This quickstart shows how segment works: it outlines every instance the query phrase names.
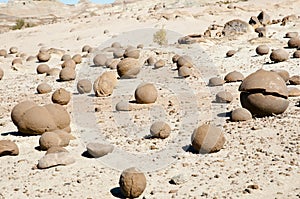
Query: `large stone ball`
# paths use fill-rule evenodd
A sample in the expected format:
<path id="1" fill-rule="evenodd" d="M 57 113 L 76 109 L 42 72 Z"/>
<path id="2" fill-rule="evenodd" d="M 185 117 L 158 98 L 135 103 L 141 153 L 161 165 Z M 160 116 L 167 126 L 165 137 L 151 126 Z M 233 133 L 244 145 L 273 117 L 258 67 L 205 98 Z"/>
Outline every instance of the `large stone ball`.
<path id="1" fill-rule="evenodd" d="M 120 188 L 123 195 L 128 198 L 136 198 L 140 196 L 142 194 L 146 187 L 146 178 L 144 174 L 139 170 L 137 168 L 131 167 L 133 168 L 129 168 L 123 171 L 120 176 L 119 181 Z"/>
<path id="2" fill-rule="evenodd" d="M 158 92 L 155 86 L 151 83 L 142 83 L 136 88 L 135 93 L 135 98 L 137 103 L 143 104 L 147 104 L 154 103 L 156 100 L 158 96 Z"/>
<path id="3" fill-rule="evenodd" d="M 138 60 L 133 58 L 125 58 L 118 63 L 117 68 L 118 75 L 122 78 L 126 79 L 127 78 L 136 78 L 138 74 L 139 73 L 141 68 L 140 64 Z"/>
<path id="4" fill-rule="evenodd" d="M 226 141 L 223 133 L 221 129 L 213 125 L 209 124 L 205 124 L 195 129 L 191 137 L 191 139 L 192 145 L 195 150 L 200 153 L 209 153 L 216 152 L 222 149 L 223 146 L 225 142 Z"/>
<path id="5" fill-rule="evenodd" d="M 270 55 L 270 57 L 271 61 L 278 62 L 282 62 L 288 60 L 289 56 L 289 54 L 286 50 L 282 49 L 276 49 L 275 51 L 274 49 Z"/>
<path id="6" fill-rule="evenodd" d="M 253 116 L 263 117 L 264 116 L 283 113 L 287 108 L 289 104 L 288 97 L 288 92 L 286 84 L 282 77 L 275 72 L 268 71 L 261 69 L 247 76 L 239 87 L 239 91 L 241 91 L 240 98 L 241 103 L 243 107 L 247 109 L 251 112 Z"/>

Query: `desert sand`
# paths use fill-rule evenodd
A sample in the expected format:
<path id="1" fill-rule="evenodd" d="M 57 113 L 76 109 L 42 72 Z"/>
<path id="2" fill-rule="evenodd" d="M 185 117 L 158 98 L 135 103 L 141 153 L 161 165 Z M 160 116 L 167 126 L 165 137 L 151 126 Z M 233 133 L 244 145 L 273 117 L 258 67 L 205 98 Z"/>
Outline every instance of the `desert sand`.
<path id="1" fill-rule="evenodd" d="M 261 44 L 266 44 L 272 49 L 287 47 L 288 38 L 283 38 L 287 32 L 300 32 L 300 0 L 284 0 L 262 1 L 257 0 L 239 1 L 214 1 L 204 0 L 186 1 L 176 0 L 156 1 L 128 1 L 105 5 L 100 5 L 82 1 L 75 5 L 65 5 L 59 2 L 49 1 L 18 1 L 0 5 L 1 49 L 7 50 L 14 45 L 18 48 L 19 54 L 0 58 L 0 67 L 5 72 L 0 84 L 1 94 L 0 140 L 13 140 L 18 146 L 21 153 L 17 156 L 0 156 L 1 165 L 0 198 L 122 198 L 119 188 L 119 178 L 122 171 L 130 167 L 136 167 L 143 171 L 147 180 L 147 186 L 140 198 L 152 199 L 179 198 L 300 198 L 299 144 L 300 120 L 299 96 L 289 98 L 289 107 L 283 114 L 253 119 L 242 122 L 230 122 L 229 113 L 236 108 L 241 107 L 238 88 L 241 82 L 227 83 L 220 87 L 207 87 L 210 77 L 224 77 L 227 73 L 236 70 L 242 73 L 245 77 L 259 69 L 286 69 L 291 75 L 300 75 L 300 60 L 291 58 L 295 49 L 286 48 L 291 57 L 286 61 L 272 64 L 268 55 L 258 57 L 254 49 Z M 48 169 L 37 169 L 37 163 L 46 153 L 37 149 L 40 136 L 25 136 L 19 133 L 10 116 L 13 106 L 25 100 L 31 100 L 40 105 L 51 103 L 51 95 L 57 88 L 64 88 L 72 93 L 71 102 L 65 106 L 71 116 L 71 134 L 75 137 L 66 148 L 76 160 L 74 164 L 52 167 Z M 123 46 L 144 44 L 139 60 L 142 64 L 150 55 L 166 61 L 166 66 L 156 69 L 144 64 L 136 79 L 120 79 L 112 95 L 107 97 L 95 97 L 93 92 L 81 95 L 77 93 L 76 85 L 77 81 L 85 78 L 93 82 L 101 73 L 110 69 L 103 67 L 93 67 L 93 58 L 98 53 L 103 53 L 112 58 L 109 47 L 114 42 L 118 42 Z M 76 66 L 76 80 L 63 82 L 58 81 L 58 76 L 36 75 L 36 67 L 40 64 L 37 60 L 26 61 L 27 56 L 35 56 L 41 48 L 52 48 L 59 49 L 70 55 L 80 54 L 84 57 L 82 63 Z M 256 16 L 264 10 L 274 21 L 293 14 L 298 16 L 284 25 L 280 23 L 267 25 L 267 36 L 260 38 L 253 28 L 243 35 L 216 36 L 227 21 L 238 19 L 248 22 L 251 16 Z M 210 123 L 222 128 L 226 139 L 224 146 L 219 152 L 208 154 L 196 154 L 191 149 L 191 135 L 194 129 L 204 123 Z M 150 82 L 155 84 L 158 91 L 158 98 L 154 104 L 144 105 L 134 104 L 135 109 L 131 111 L 119 112 L 114 108 L 119 101 L 133 101 L 135 88 L 142 82 Z M 179 78 L 171 59 L 175 54 L 188 55 L 194 60 L 193 75 L 187 78 Z M 88 142 L 108 143 L 114 145 L 114 151 L 100 158 L 91 158 L 84 156 Z M 150 125 L 157 120 L 166 121 L 172 129 L 169 137 L 165 139 L 148 139 Z M 192 34 L 202 34 L 214 24 L 218 29 L 212 31 L 212 37 L 201 37 L 195 44 L 178 44 L 178 38 Z M 231 92 L 234 98 L 232 102 L 227 104 L 214 103 L 216 93 L 223 90 Z M 153 42 L 153 34 L 162 28 L 167 32 L 168 45 L 161 46 Z M 61 57 L 64 53 L 56 51 L 47 63 L 52 68 L 61 68 Z M 37 94 L 36 88 L 42 81 L 52 86 L 52 93 Z M 10 30 L 18 18 L 34 25 L 18 30 Z M 12 59 L 23 54 L 23 64 L 11 66 Z M 96 49 L 92 54 L 80 51 L 84 45 L 89 45 Z M 226 57 L 227 50 L 236 50 L 234 57 Z M 169 183 L 176 175 L 179 179 L 177 184 Z"/>

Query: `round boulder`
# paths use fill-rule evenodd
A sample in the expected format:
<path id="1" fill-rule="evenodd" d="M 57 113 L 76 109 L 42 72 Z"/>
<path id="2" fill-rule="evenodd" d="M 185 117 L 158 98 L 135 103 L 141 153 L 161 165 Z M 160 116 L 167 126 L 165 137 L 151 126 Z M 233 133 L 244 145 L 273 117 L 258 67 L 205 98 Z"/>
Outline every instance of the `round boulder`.
<path id="1" fill-rule="evenodd" d="M 129 78 L 136 78 L 138 74 L 139 73 L 141 68 L 140 64 L 138 60 L 133 58 L 125 58 L 118 63 L 117 68 L 117 72 L 121 79 L 122 78 L 126 79 Z"/>
<path id="2" fill-rule="evenodd" d="M 135 98 L 137 103 L 143 104 L 147 104 L 154 103 L 156 100 L 158 96 L 158 92 L 155 86 L 151 83 L 142 83 L 136 88 L 135 93 Z"/>
<path id="3" fill-rule="evenodd" d="M 71 93 L 63 88 L 59 88 L 59 89 L 55 91 L 52 95 L 52 102 L 58 104 L 63 105 L 67 105 L 69 102 L 71 98 Z"/>
<path id="4" fill-rule="evenodd" d="M 77 89 L 78 93 L 82 94 L 86 93 L 90 93 L 92 89 L 92 82 L 91 84 L 90 80 L 86 79 L 81 79 L 83 80 L 79 80 L 77 84 Z"/>
<path id="5" fill-rule="evenodd" d="M 50 60 L 51 56 L 47 51 L 40 51 L 37 56 L 38 61 L 41 62 L 46 62 Z"/>
<path id="6" fill-rule="evenodd" d="M 270 55 L 271 62 L 272 61 L 276 63 L 277 62 L 282 62 L 288 60 L 289 56 L 289 54 L 286 50 L 282 49 L 276 49 L 275 51 L 274 49 Z"/>
<path id="7" fill-rule="evenodd" d="M 246 121 L 252 119 L 252 115 L 251 112 L 244 108 L 238 108 L 234 110 L 231 113 L 231 121 L 235 122 L 240 121 Z"/>
<path id="8" fill-rule="evenodd" d="M 139 170 L 136 168 L 132 167 L 123 171 L 120 176 L 119 181 L 119 185 L 122 193 L 124 197 L 131 198 L 136 198 L 140 196 L 142 194 L 146 187 L 146 178 L 144 174 Z"/>
<path id="9" fill-rule="evenodd" d="M 42 83 L 37 86 L 37 90 L 38 94 L 43 94 L 48 93 L 52 91 L 52 89 L 50 85 L 46 83 Z"/>
<path id="10" fill-rule="evenodd" d="M 259 45 L 256 49 L 256 53 L 259 55 L 265 55 L 269 53 L 269 47 L 266 45 Z"/>
<path id="11" fill-rule="evenodd" d="M 60 71 L 59 76 L 60 81 L 68 81 L 75 80 L 76 76 L 76 72 L 73 68 L 67 67 L 64 68 Z"/>
<path id="12" fill-rule="evenodd" d="M 221 129 L 213 125 L 209 124 L 205 124 L 195 129 L 191 137 L 192 146 L 197 152 L 202 153 L 208 153 L 217 152 L 217 151 L 221 150 L 225 142 L 226 141 L 223 133 Z"/>
<path id="13" fill-rule="evenodd" d="M 219 103 L 230 103 L 233 99 L 233 97 L 231 93 L 226 91 L 221 91 L 217 93 L 216 96 L 216 102 Z"/>
<path id="14" fill-rule="evenodd" d="M 167 123 L 160 121 L 153 123 L 150 128 L 150 132 L 152 136 L 152 137 L 157 138 L 165 139 L 165 138 L 169 137 L 170 133 L 171 133 L 171 129 L 169 125 Z"/>
<path id="15" fill-rule="evenodd" d="M 96 79 L 93 85 L 93 89 L 97 97 L 106 97 L 112 94 L 113 93 L 113 89 L 116 87 L 117 83 L 117 77 L 115 72 L 111 71 L 106 71 L 100 76 Z"/>

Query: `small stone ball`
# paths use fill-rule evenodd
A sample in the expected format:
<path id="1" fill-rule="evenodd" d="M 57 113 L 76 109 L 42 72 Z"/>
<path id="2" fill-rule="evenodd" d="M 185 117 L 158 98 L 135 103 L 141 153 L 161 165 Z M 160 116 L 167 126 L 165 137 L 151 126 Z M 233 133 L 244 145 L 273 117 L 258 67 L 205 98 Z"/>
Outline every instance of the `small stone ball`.
<path id="1" fill-rule="evenodd" d="M 42 83 L 37 86 L 37 90 L 38 94 L 43 94 L 48 93 L 52 91 L 52 89 L 50 85 L 46 83 Z"/>
<path id="2" fill-rule="evenodd" d="M 65 54 L 61 57 L 61 61 L 64 61 L 72 59 L 72 58 L 69 54 Z"/>
<path id="3" fill-rule="evenodd" d="M 150 128 L 150 132 L 152 136 L 152 137 L 164 139 L 168 137 L 169 137 L 170 133 L 171 133 L 171 129 L 169 125 L 167 123 L 160 121 L 153 123 Z"/>
<path id="4" fill-rule="evenodd" d="M 11 47 L 9 50 L 10 54 L 14 54 L 18 53 L 18 48 L 16 47 Z"/>
<path id="5" fill-rule="evenodd" d="M 136 88 L 135 93 L 135 98 L 137 103 L 143 104 L 147 104 L 154 103 L 156 100 L 158 96 L 158 92 L 155 86 L 151 83 L 142 83 Z"/>
<path id="6" fill-rule="evenodd" d="M 52 94 L 52 102 L 58 104 L 63 105 L 67 105 L 69 102 L 71 98 L 71 93 L 63 88 L 61 88 L 57 90 Z"/>
<path id="7" fill-rule="evenodd" d="M 47 73 L 50 68 L 49 67 L 47 64 L 40 64 L 39 66 L 38 64 L 37 70 L 36 68 L 37 74 L 42 74 Z"/>
<path id="8" fill-rule="evenodd" d="M 59 74 L 59 79 L 62 81 L 70 81 L 75 79 L 76 77 L 76 71 L 72 68 L 66 67 L 62 69 Z"/>
<path id="9" fill-rule="evenodd" d="M 50 60 L 51 56 L 47 51 L 42 51 L 38 53 L 37 58 L 39 62 L 46 62 Z"/>
<path id="10" fill-rule="evenodd" d="M 232 102 L 233 98 L 232 94 L 229 92 L 225 91 L 221 91 L 217 93 L 216 96 L 216 102 L 219 103 L 228 103 Z"/>
<path id="11" fill-rule="evenodd" d="M 223 133 L 221 129 L 213 125 L 209 124 L 205 124 L 195 129 L 192 135 L 191 139 L 192 145 L 195 150 L 200 153 L 209 153 L 216 152 L 221 150 L 225 142 L 226 141 Z"/>
<path id="12" fill-rule="evenodd" d="M 300 58 L 300 50 L 298 50 L 293 53 L 293 58 Z"/>
<path id="13" fill-rule="evenodd" d="M 226 53 L 226 57 L 231 57 L 236 54 L 236 51 L 234 50 L 230 50 Z"/>
<path id="14" fill-rule="evenodd" d="M 82 61 L 82 56 L 80 54 L 76 54 L 72 57 L 72 61 L 73 59 L 76 64 L 80 64 Z"/>
<path id="15" fill-rule="evenodd" d="M 61 68 L 69 67 L 73 69 L 77 68 L 76 67 L 76 62 L 72 59 L 68 59 L 64 61 L 61 66 L 63 67 Z"/>
<path id="16" fill-rule="evenodd" d="M 251 112 L 244 108 L 238 108 L 234 110 L 231 113 L 231 121 L 235 122 L 240 121 L 245 121 L 250 120 L 252 119 L 252 115 Z"/>
<path id="17" fill-rule="evenodd" d="M 237 71 L 233 71 L 229 73 L 224 77 L 224 80 L 227 82 L 234 82 L 243 81 L 244 78 L 243 74 Z"/>
<path id="18" fill-rule="evenodd" d="M 270 55 L 271 62 L 272 61 L 276 63 L 277 62 L 282 62 L 288 60 L 289 56 L 289 54 L 286 50 L 282 49 L 276 49 L 278 50 L 273 50 L 271 54 Z"/>
<path id="19" fill-rule="evenodd" d="M 300 38 L 298 37 L 292 37 L 288 42 L 288 47 L 291 48 L 299 48 L 300 46 Z"/>
<path id="20" fill-rule="evenodd" d="M 78 93 L 82 94 L 86 93 L 90 93 L 92 89 L 92 84 L 90 80 L 86 79 L 81 79 L 83 80 L 79 80 L 77 84 L 77 89 Z"/>
<path id="21" fill-rule="evenodd" d="M 209 81 L 208 86 L 221 86 L 226 82 L 224 80 L 218 77 L 212 77 L 214 78 L 210 78 Z"/>
<path id="22" fill-rule="evenodd" d="M 154 65 L 154 69 L 156 69 L 161 68 L 165 66 L 165 61 L 161 59 L 157 61 Z"/>
<path id="23" fill-rule="evenodd" d="M 106 55 L 102 54 L 100 54 L 96 55 L 93 59 L 93 62 L 95 66 L 105 66 L 105 63 L 107 59 Z"/>
<path id="24" fill-rule="evenodd" d="M 265 55 L 269 53 L 269 47 L 266 45 L 259 45 L 256 49 L 256 53 L 259 55 Z"/>

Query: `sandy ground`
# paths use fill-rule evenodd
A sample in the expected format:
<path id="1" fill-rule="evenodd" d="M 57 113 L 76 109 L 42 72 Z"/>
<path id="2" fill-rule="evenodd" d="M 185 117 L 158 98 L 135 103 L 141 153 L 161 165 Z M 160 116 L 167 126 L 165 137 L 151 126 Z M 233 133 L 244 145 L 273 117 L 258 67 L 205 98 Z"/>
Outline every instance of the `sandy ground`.
<path id="1" fill-rule="evenodd" d="M 238 70 L 246 76 L 259 69 L 285 69 L 292 75 L 300 75 L 299 60 L 292 58 L 285 62 L 269 65 L 269 56 L 256 56 L 255 49 L 259 44 L 267 44 L 272 49 L 286 47 L 288 39 L 284 38 L 285 33 L 291 31 L 300 32 L 300 20 L 291 21 L 284 26 L 277 24 L 267 26 L 267 38 L 259 39 L 254 31 L 237 37 L 207 39 L 203 42 L 189 45 L 181 45 L 175 44 L 179 37 L 194 33 L 202 33 L 212 24 L 224 25 L 227 21 L 237 18 L 248 22 L 251 16 L 256 16 L 264 9 L 272 19 L 280 19 L 289 14 L 300 15 L 300 2 L 296 0 L 283 0 L 267 1 L 249 0 L 230 3 L 206 1 L 148 1 L 102 7 L 94 7 L 90 5 L 60 6 L 54 3 L 51 8 L 55 10 L 53 14 L 59 16 L 57 22 L 20 30 L 10 31 L 0 34 L 1 42 L 0 48 L 8 49 L 12 46 L 17 46 L 20 52 L 35 56 L 41 47 L 64 49 L 70 56 L 79 53 L 86 56 L 76 69 L 77 75 L 76 81 L 66 82 L 58 82 L 56 77 L 48 77 L 36 74 L 37 61 L 25 62 L 16 70 L 12 69 L 11 62 L 15 57 L 6 58 L 0 57 L 0 67 L 5 71 L 0 88 L 2 94 L 0 98 L 1 108 L 0 126 L 1 138 L 12 140 L 19 146 L 20 154 L 14 157 L 8 156 L 1 157 L 1 165 L 0 198 L 112 198 L 121 197 L 118 191 L 118 180 L 122 170 L 134 165 L 144 171 L 147 179 L 147 186 L 141 198 L 300 198 L 299 144 L 300 120 L 300 109 L 296 105 L 300 98 L 289 98 L 290 106 L 284 114 L 263 118 L 256 118 L 246 122 L 235 123 L 228 121 L 228 112 L 240 106 L 238 88 L 240 83 L 225 84 L 221 87 L 207 87 L 208 79 L 214 76 L 224 77 L 228 72 Z M 42 82 L 48 82 L 52 87 L 53 91 L 62 87 L 73 93 L 71 101 L 66 107 L 72 118 L 71 124 L 72 134 L 75 138 L 66 149 L 75 157 L 76 163 L 66 166 L 59 166 L 44 170 L 36 169 L 36 164 L 45 152 L 36 150 L 40 136 L 22 136 L 16 133 L 17 129 L 11 121 L 10 112 L 16 104 L 26 99 L 32 100 L 41 105 L 51 103 L 51 94 L 36 94 L 36 86 Z M 94 55 L 115 41 L 119 41 L 123 46 L 144 44 L 140 60 L 142 62 L 150 55 L 155 55 L 157 59 L 163 59 L 167 61 L 166 67 L 155 70 L 145 64 L 137 79 L 119 80 L 113 95 L 105 98 L 97 98 L 93 94 L 77 95 L 76 84 L 79 79 L 87 78 L 93 81 L 107 68 L 91 67 Z M 227 141 L 222 150 L 216 153 L 200 155 L 189 151 L 190 137 L 196 126 L 209 122 L 215 124 L 223 129 Z M 142 82 L 153 82 L 160 93 L 156 104 L 139 106 L 137 110 L 129 112 L 115 112 L 115 105 L 121 100 L 133 100 L 134 89 Z M 192 56 L 195 66 L 194 75 L 186 79 L 177 78 L 171 59 L 175 53 Z M 115 146 L 114 152 L 102 158 L 96 159 L 86 158 L 82 154 L 86 149 L 86 144 L 92 141 L 111 143 Z M 146 139 L 151 124 L 158 120 L 168 121 L 172 129 L 170 137 L 164 140 Z M 161 47 L 152 42 L 152 35 L 163 26 L 168 32 L 169 46 Z M 220 104 L 212 103 L 216 93 L 221 90 L 231 91 L 235 99 L 229 104 Z M 33 15 L 25 7 L 6 7 L 2 5 L 3 13 L 19 12 L 21 17 Z M 81 53 L 81 48 L 87 44 L 99 49 L 93 54 Z M 52 55 L 49 66 L 59 68 L 61 55 Z M 180 174 L 185 181 L 178 185 L 169 184 L 170 178 Z M 148 11 L 160 2 L 164 2 L 166 6 L 150 13 Z M 225 58 L 226 52 L 232 49 L 238 51 L 232 58 Z M 181 17 L 167 19 L 158 16 L 172 16 L 174 12 Z M 35 12 L 34 17 L 38 17 L 45 8 L 38 4 L 41 12 Z M 246 188 L 250 185 L 258 185 L 258 189 Z M 287 49 L 291 56 L 295 49 Z M 103 52 L 110 56 L 110 52 Z"/>

